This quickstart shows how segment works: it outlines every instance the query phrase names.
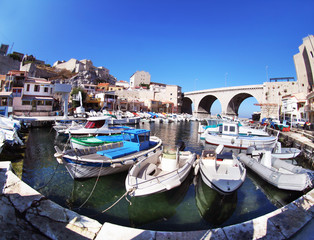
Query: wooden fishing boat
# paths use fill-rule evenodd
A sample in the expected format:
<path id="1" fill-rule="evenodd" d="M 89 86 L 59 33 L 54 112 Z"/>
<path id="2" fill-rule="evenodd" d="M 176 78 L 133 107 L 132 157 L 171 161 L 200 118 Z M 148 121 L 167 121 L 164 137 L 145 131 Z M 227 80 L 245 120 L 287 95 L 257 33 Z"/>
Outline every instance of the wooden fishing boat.
<path id="1" fill-rule="evenodd" d="M 61 151 L 56 145 L 55 147 L 56 151 L 55 156 L 58 162 L 65 165 L 72 178 L 85 178 L 94 177 L 112 174 L 128 170 L 131 165 L 140 160 L 154 158 L 159 155 L 162 150 L 162 141 L 158 137 L 150 136 L 150 131 L 142 129 L 131 129 L 123 132 L 123 141 L 121 142 L 112 143 L 99 146 L 82 149 L 73 149 Z"/>

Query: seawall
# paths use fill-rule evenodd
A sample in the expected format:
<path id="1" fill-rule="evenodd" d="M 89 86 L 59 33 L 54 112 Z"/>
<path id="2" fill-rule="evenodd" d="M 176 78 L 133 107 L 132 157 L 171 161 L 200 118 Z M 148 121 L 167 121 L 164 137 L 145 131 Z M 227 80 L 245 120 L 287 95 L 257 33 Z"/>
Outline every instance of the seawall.
<path id="1" fill-rule="evenodd" d="M 314 207 L 314 189 L 298 199 L 283 207 L 260 217 L 238 224 L 225 227 L 198 231 L 180 232 L 172 232 L 154 231 L 130 228 L 108 223 L 101 224 L 97 221 L 85 216 L 80 215 L 53 202 L 26 184 L 13 173 L 10 162 L 0 162 L 0 185 L 2 190 L 0 198 L 1 205 L 0 212 L 0 231 L 3 239 L 94 239 L 98 240 L 103 239 L 155 239 L 159 240 L 170 239 L 224 239 L 228 240 L 233 239 L 285 239 L 310 237 L 312 232 Z"/>

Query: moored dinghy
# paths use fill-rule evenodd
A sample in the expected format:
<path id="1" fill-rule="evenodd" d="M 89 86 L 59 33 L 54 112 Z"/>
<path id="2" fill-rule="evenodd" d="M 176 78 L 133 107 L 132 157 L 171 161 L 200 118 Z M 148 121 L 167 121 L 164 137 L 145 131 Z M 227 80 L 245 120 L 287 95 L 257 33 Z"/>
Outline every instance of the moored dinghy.
<path id="1" fill-rule="evenodd" d="M 162 141 L 158 137 L 150 136 L 150 131 L 142 129 L 131 129 L 123 132 L 123 136 L 124 140 L 121 142 L 106 144 L 101 146 L 82 149 L 74 149 L 62 151 L 55 145 L 56 152 L 54 156 L 56 157 L 58 162 L 65 165 L 72 178 L 85 178 L 101 176 L 112 174 L 128 170 L 131 165 L 140 160 L 145 159 L 155 158 L 155 155 L 159 155 L 162 150 Z"/>
<path id="2" fill-rule="evenodd" d="M 181 151 L 177 150 L 177 152 L 173 154 L 165 153 L 161 153 L 151 158 L 144 159 L 135 164 L 130 170 L 126 178 L 125 182 L 126 190 L 129 191 L 131 196 L 142 196 L 157 193 L 163 192 L 174 188 L 179 186 L 185 180 L 189 173 L 196 158 L 195 153 L 191 153 L 190 151 Z"/>
<path id="3" fill-rule="evenodd" d="M 232 152 L 221 153 L 223 149 L 224 145 L 220 145 L 214 150 L 203 150 L 202 155 L 199 161 L 199 168 L 201 175 L 202 179 L 206 185 L 214 189 L 220 193 L 226 195 L 230 194 L 237 190 L 243 183 L 245 179 L 246 175 L 246 170 L 242 163 L 236 158 Z"/>
<path id="4" fill-rule="evenodd" d="M 79 149 L 83 149 L 88 147 L 92 147 L 104 145 L 104 144 L 118 142 L 123 141 L 123 136 L 120 134 L 116 134 L 118 135 L 105 135 L 93 137 L 94 136 L 82 137 L 71 137 L 70 140 L 71 147 L 74 149 L 76 148 Z"/>
<path id="5" fill-rule="evenodd" d="M 297 157 L 301 152 L 301 150 L 297 148 L 290 148 L 282 147 L 280 142 L 277 142 L 275 147 L 272 152 L 272 156 L 281 159 L 291 159 Z"/>
<path id="6" fill-rule="evenodd" d="M 289 163 L 272 156 L 271 151 L 267 150 L 256 150 L 250 147 L 247 151 L 247 153 L 240 153 L 238 156 L 241 161 L 249 168 L 257 174 L 266 181 L 276 187 L 280 189 L 290 190 L 297 191 L 302 191 L 308 188 L 313 186 L 313 180 L 314 172 L 312 171 Z"/>

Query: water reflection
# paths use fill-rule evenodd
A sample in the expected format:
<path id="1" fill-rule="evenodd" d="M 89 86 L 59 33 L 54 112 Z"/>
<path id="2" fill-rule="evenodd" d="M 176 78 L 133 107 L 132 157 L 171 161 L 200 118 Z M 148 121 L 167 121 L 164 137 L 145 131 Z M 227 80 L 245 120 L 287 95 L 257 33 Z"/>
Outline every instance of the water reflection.
<path id="1" fill-rule="evenodd" d="M 212 227 L 217 227 L 224 223 L 234 212 L 236 208 L 237 204 L 237 191 L 230 195 L 222 195 L 217 192 L 206 185 L 203 181 L 200 176 L 196 178 L 196 186 L 195 190 L 196 194 L 195 201 L 199 211 L 202 217 L 212 225 Z"/>
<path id="2" fill-rule="evenodd" d="M 68 138 L 64 136 L 58 136 L 49 128 L 33 128 L 30 132 L 26 148 L 22 178 L 25 182 L 53 201 L 64 207 L 69 208 L 81 214 L 95 219 L 101 223 L 109 222 L 126 226 L 141 227 L 139 228 L 169 231 L 183 231 L 207 229 L 217 225 L 225 226 L 249 220 L 272 211 L 298 197 L 295 193 L 288 191 L 281 191 L 264 182 L 254 174 L 249 174 L 241 188 L 232 196 L 223 198 L 202 183 L 192 184 L 190 178 L 185 181 L 183 185 L 171 191 L 146 197 L 136 198 L 129 198 L 132 205 L 123 197 L 116 205 L 106 212 L 101 213 L 106 209 L 114 204 L 126 192 L 124 183 L 127 172 L 101 177 L 82 180 L 73 180 L 63 165 L 58 165 L 54 155 L 54 144 L 63 149 L 68 142 Z M 187 150 L 200 154 L 203 149 L 214 147 L 199 141 L 197 130 L 198 122 L 180 122 L 182 123 L 163 124 L 147 123 L 139 125 L 138 127 L 151 130 L 151 134 L 160 137 L 163 141 L 165 146 L 174 148 L 184 141 Z"/>
<path id="3" fill-rule="evenodd" d="M 134 197 L 131 199 L 131 203 L 128 208 L 130 223 L 131 227 L 143 227 L 148 228 L 153 230 L 156 228 L 156 224 L 150 224 L 160 220 L 166 221 L 176 213 L 178 205 L 182 202 L 190 186 L 193 176 L 191 172 L 186 180 L 178 187 L 169 191 L 161 193 L 146 196 L 138 197 Z"/>
<path id="4" fill-rule="evenodd" d="M 247 177 L 249 177 L 252 181 L 255 186 L 262 191 L 272 204 L 273 203 L 276 207 L 280 208 L 284 206 L 298 198 L 303 195 L 303 192 L 293 191 L 291 191 L 279 189 L 265 181 L 260 177 L 248 168 L 247 173 Z"/>

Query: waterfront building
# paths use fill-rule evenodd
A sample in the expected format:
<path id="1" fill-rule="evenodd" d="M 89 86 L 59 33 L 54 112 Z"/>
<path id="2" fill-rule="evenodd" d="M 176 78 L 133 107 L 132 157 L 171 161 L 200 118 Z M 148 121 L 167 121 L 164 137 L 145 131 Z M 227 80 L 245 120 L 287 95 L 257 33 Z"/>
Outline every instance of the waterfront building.
<path id="1" fill-rule="evenodd" d="M 130 86 L 131 85 L 127 82 L 122 80 L 118 81 L 116 83 L 117 88 L 118 87 L 123 87 L 124 89 L 128 89 Z"/>
<path id="2" fill-rule="evenodd" d="M 116 96 L 114 91 L 105 91 L 103 92 L 98 92 L 95 94 L 95 98 L 98 99 L 99 103 L 99 107 L 102 109 L 105 109 L 109 111 L 115 110 L 117 108 L 115 108 L 117 104 L 117 96 Z"/>
<path id="3" fill-rule="evenodd" d="M 139 87 L 144 84 L 145 85 L 149 85 L 151 80 L 151 76 L 148 72 L 142 71 L 136 71 L 130 78 L 130 87 L 133 88 Z"/>
<path id="4" fill-rule="evenodd" d="M 80 86 L 79 87 L 83 89 L 87 94 L 88 95 L 94 95 L 96 93 L 97 85 L 91 84 L 80 84 Z"/>
<path id="5" fill-rule="evenodd" d="M 21 86 L 14 87 L 12 88 L 13 96 L 13 111 L 15 115 L 41 116 L 47 116 L 51 114 L 53 105 L 53 90 L 54 86 L 51 82 L 45 79 L 41 78 L 33 78 L 27 77 L 25 79 L 24 86 L 20 87 Z"/>
<path id="6" fill-rule="evenodd" d="M 305 108 L 304 108 L 306 101 L 306 94 L 304 93 L 298 93 L 294 94 L 288 95 L 282 97 L 282 105 L 281 112 L 283 116 L 283 119 L 291 118 L 292 119 L 304 119 L 305 117 Z"/>
<path id="7" fill-rule="evenodd" d="M 109 83 L 99 83 L 96 87 L 96 93 L 99 93 L 108 91 L 109 87 Z"/>
<path id="8" fill-rule="evenodd" d="M 293 58 L 294 58 L 294 60 L 296 71 L 297 77 L 299 84 L 299 92 L 303 92 L 308 93 L 312 91 L 314 79 L 314 36 L 312 35 L 306 36 L 308 37 L 303 38 L 303 42 L 304 43 L 299 46 L 299 53 L 295 54 Z"/>
<path id="9" fill-rule="evenodd" d="M 260 104 L 261 108 L 261 114 L 262 118 L 265 117 L 280 118 L 280 114 L 282 103 L 282 96 L 290 95 L 293 94 L 298 93 L 298 82 L 293 79 L 295 78 L 288 77 L 286 78 L 270 78 L 269 82 L 264 82 L 263 87 L 263 102 Z"/>
<path id="10" fill-rule="evenodd" d="M 314 123 L 314 91 L 313 87 L 314 81 L 314 38 L 313 34 L 303 38 L 303 43 L 299 47 L 299 53 L 294 55 L 294 60 L 296 71 L 297 76 L 299 84 L 299 92 L 303 92 L 307 94 L 307 101 L 305 107 L 306 119 L 312 123 Z"/>

